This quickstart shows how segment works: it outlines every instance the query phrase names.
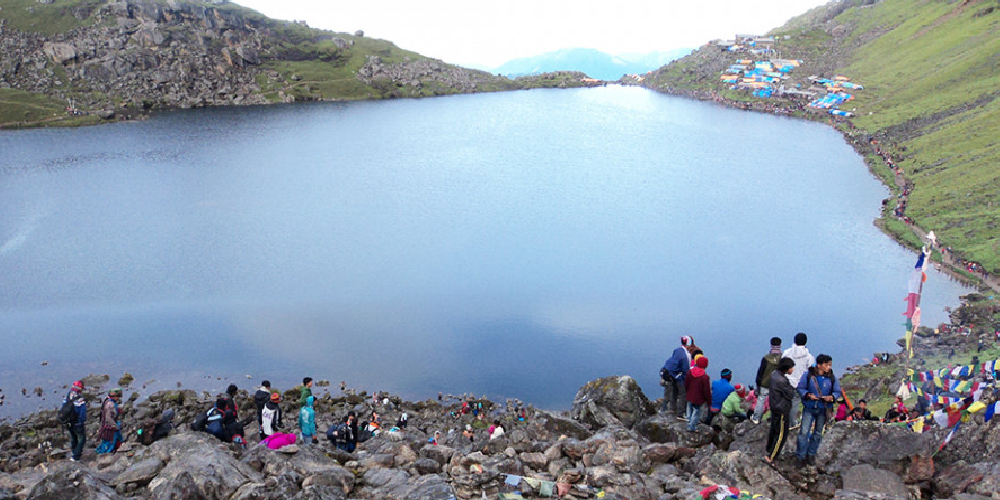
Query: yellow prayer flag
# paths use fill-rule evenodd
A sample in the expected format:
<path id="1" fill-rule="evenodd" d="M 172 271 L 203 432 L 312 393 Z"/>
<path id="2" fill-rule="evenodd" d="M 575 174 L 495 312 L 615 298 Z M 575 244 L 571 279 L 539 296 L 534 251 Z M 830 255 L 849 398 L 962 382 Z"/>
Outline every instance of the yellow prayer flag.
<path id="1" fill-rule="evenodd" d="M 918 419 L 918 420 L 914 422 L 912 427 L 914 432 L 918 433 L 922 433 L 923 431 L 924 423 L 924 419 Z"/>
<path id="2" fill-rule="evenodd" d="M 980 411 L 986 408 L 986 404 L 985 404 L 980 401 L 975 401 L 967 410 L 971 413 L 975 413 Z"/>

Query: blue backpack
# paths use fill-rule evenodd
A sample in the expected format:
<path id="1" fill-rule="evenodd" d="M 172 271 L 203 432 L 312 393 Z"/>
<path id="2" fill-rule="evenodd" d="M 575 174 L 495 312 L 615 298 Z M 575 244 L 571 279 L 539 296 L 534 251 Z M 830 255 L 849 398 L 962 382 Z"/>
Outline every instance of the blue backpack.
<path id="1" fill-rule="evenodd" d="M 223 412 L 216 408 L 212 408 L 206 413 L 207 418 L 205 430 L 209 433 L 220 439 L 224 439 L 225 429 L 223 422 Z"/>

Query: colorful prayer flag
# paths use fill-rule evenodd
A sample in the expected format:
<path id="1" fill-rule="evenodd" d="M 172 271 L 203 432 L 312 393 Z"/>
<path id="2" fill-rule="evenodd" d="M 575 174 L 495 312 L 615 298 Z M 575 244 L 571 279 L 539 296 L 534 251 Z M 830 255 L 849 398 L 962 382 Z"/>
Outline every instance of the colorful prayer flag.
<path id="1" fill-rule="evenodd" d="M 985 422 L 989 422 L 995 413 L 996 413 L 1000 406 L 1000 402 L 996 402 L 987 406 L 984 415 Z"/>

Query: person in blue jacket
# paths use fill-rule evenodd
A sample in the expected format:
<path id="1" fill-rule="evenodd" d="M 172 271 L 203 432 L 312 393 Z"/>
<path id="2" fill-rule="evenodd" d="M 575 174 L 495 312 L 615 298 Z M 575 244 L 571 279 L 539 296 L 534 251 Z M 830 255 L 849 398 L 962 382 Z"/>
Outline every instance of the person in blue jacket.
<path id="1" fill-rule="evenodd" d="M 797 455 L 801 465 L 815 465 L 815 457 L 822 439 L 827 417 L 827 410 L 832 408 L 836 399 L 835 395 L 842 391 L 832 369 L 832 357 L 823 353 L 816 357 L 816 365 L 808 369 L 799 380 L 797 391 L 803 402 L 801 426 L 799 430 L 798 438 Z"/>
<path id="2" fill-rule="evenodd" d="M 72 387 L 64 399 L 63 404 L 68 401 L 72 401 L 73 411 L 71 419 L 66 425 L 70 434 L 71 442 L 71 461 L 79 461 L 81 457 L 86 439 L 86 433 L 85 426 L 87 415 L 87 403 L 81 394 L 83 387 L 83 382 L 78 380 L 73 383 Z"/>
<path id="3" fill-rule="evenodd" d="M 312 396 L 308 396 L 303 407 L 300 410 L 299 421 L 302 437 L 302 442 L 305 444 L 312 444 L 315 442 L 313 438 L 316 430 L 315 412 L 313 406 L 315 398 Z"/>
<path id="4" fill-rule="evenodd" d="M 711 389 L 712 395 L 712 401 L 710 406 L 710 410 L 704 417 L 704 423 L 710 425 L 713 420 L 720 412 L 723 404 L 730 394 L 735 391 L 735 387 L 731 383 L 732 373 L 730 369 L 726 368 L 720 372 L 720 379 L 712 383 Z"/>
<path id="5" fill-rule="evenodd" d="M 692 336 L 681 336 L 681 347 L 676 348 L 660 370 L 661 384 L 664 388 L 664 401 L 661 411 L 667 413 L 673 412 L 678 419 L 685 420 L 684 414 L 686 410 L 686 398 L 684 382 L 685 373 L 690 370 L 691 362 L 690 348 L 695 345 Z"/>

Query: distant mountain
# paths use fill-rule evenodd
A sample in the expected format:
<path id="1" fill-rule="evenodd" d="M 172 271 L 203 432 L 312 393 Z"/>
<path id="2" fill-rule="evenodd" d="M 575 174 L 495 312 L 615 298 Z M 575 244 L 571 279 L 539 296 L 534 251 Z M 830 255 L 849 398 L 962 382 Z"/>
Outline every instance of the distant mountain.
<path id="1" fill-rule="evenodd" d="M 505 63 L 493 71 L 512 78 L 522 76 L 557 71 L 581 71 L 593 78 L 604 80 L 618 80 L 625 74 L 637 73 L 641 74 L 658 68 L 674 60 L 689 54 L 693 49 L 678 49 L 674 51 L 626 54 L 615 56 L 594 49 L 576 48 L 568 48 L 546 53 L 537 56 L 515 59 Z"/>

